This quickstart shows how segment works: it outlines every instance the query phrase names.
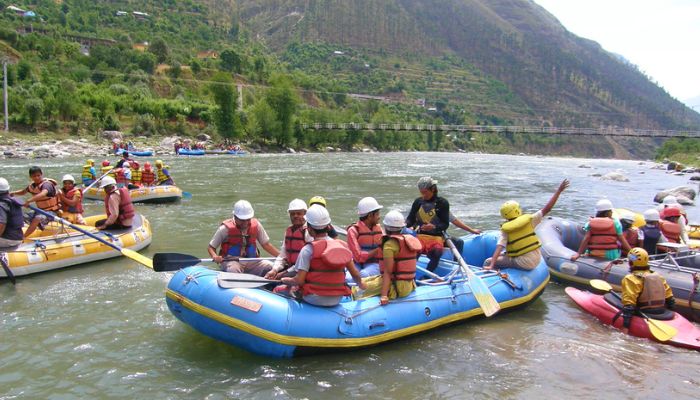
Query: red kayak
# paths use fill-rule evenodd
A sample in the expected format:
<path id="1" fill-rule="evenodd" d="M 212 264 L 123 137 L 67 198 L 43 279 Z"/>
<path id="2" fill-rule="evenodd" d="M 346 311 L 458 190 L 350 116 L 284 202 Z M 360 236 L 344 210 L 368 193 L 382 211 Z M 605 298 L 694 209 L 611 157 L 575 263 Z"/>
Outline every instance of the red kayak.
<path id="1" fill-rule="evenodd" d="M 665 319 L 661 322 L 676 329 L 677 333 L 670 340 L 662 342 L 657 340 L 652 334 L 645 319 L 638 316 L 633 316 L 631 322 L 629 330 L 629 334 L 633 336 L 654 340 L 660 343 L 667 344 L 678 347 L 700 350 L 700 329 L 679 314 L 674 312 L 668 312 L 673 315 L 668 319 Z M 584 291 L 572 287 L 568 287 L 564 290 L 581 308 L 594 316 L 607 325 L 611 325 L 618 329 L 622 328 L 623 320 L 621 315 L 613 322 L 614 317 L 621 311 L 609 302 L 615 302 L 614 298 L 608 296 L 609 301 L 603 296 Z"/>

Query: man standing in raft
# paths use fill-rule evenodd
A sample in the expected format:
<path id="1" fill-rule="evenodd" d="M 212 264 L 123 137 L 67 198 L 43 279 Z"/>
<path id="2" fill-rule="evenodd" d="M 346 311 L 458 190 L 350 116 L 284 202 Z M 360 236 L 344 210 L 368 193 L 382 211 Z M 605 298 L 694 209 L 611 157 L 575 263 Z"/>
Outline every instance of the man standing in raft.
<path id="1" fill-rule="evenodd" d="M 630 269 L 630 273 L 623 278 L 621 283 L 622 291 L 622 300 L 623 308 L 622 312 L 623 320 L 623 331 L 627 333 L 634 313 L 639 310 L 649 315 L 653 318 L 653 314 L 661 314 L 665 312 L 665 308 L 673 309 L 675 302 L 672 291 L 664 277 L 650 270 L 648 262 L 648 253 L 644 249 L 636 247 L 630 250 L 628 254 L 628 261 Z"/>
<path id="2" fill-rule="evenodd" d="M 569 185 L 569 181 L 565 179 L 561 183 L 546 205 L 540 210 L 533 214 L 523 214 L 519 204 L 514 201 L 507 201 L 501 206 L 500 214 L 507 221 L 501 225 L 501 236 L 492 257 L 484 261 L 485 269 L 506 268 L 517 268 L 527 270 L 532 270 L 540 263 L 541 259 L 540 243 L 535 232 L 535 228 L 551 210 L 556 203 L 560 195 Z M 504 247 L 506 251 L 502 254 Z"/>
<path id="3" fill-rule="evenodd" d="M 596 204 L 596 216 L 592 218 L 584 225 L 583 229 L 586 233 L 580 245 L 578 252 L 571 257 L 572 262 L 576 260 L 585 252 L 588 256 L 607 259 L 611 261 L 621 257 L 621 249 L 629 251 L 630 247 L 623 235 L 623 229 L 620 221 L 612 216 L 613 210 L 613 205 L 609 199 L 601 199 Z"/>
<path id="4" fill-rule="evenodd" d="M 225 220 L 219 227 L 209 243 L 207 251 L 214 261 L 221 265 L 222 270 L 229 272 L 254 274 L 260 276 L 265 276 L 273 267 L 272 261 L 266 260 L 239 261 L 238 258 L 256 258 L 260 256 L 256 243 L 260 244 L 269 254 L 275 257 L 279 256 L 279 250 L 272 245 L 268 235 L 260 222 L 254 216 L 253 206 L 247 200 L 239 200 L 234 205 L 233 218 Z M 215 249 L 219 248 L 218 255 Z"/>
<path id="5" fill-rule="evenodd" d="M 308 210 L 305 216 L 308 226 L 308 230 L 314 241 L 305 245 L 300 252 L 296 262 L 297 275 L 293 277 L 282 278 L 282 282 L 287 285 L 301 287 L 304 301 L 313 305 L 330 307 L 336 305 L 341 301 L 342 297 L 351 293 L 345 282 L 345 269 L 349 271 L 354 280 L 363 291 L 366 287 L 352 259 L 352 255 L 345 242 L 327 237 L 328 227 L 331 223 L 331 219 L 327 210 L 319 205 L 312 205 Z"/>
<path id="6" fill-rule="evenodd" d="M 127 229 L 132 226 L 133 218 L 136 214 L 135 209 L 132 203 L 128 189 L 124 187 L 117 189 L 115 179 L 108 176 L 101 180 L 100 187 L 105 193 L 105 208 L 108 219 L 103 219 L 96 222 L 95 227 L 101 230 L 114 230 Z"/>

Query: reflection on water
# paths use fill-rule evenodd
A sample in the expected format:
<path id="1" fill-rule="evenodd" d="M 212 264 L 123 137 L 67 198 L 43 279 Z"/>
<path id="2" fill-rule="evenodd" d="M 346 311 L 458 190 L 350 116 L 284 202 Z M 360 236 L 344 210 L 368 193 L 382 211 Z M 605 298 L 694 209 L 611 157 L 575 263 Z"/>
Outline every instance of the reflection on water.
<path id="1" fill-rule="evenodd" d="M 19 279 L 17 287 L 0 282 L 0 319 L 3 339 L 0 343 L 0 398 L 97 397 L 212 398 L 296 398 L 359 397 L 387 399 L 442 398 L 506 398 L 603 397 L 698 398 L 698 354 L 629 337 L 600 324 L 574 306 L 559 284 L 550 284 L 541 299 L 524 309 L 489 319 L 478 320 L 358 352 L 288 360 L 264 359 L 204 337 L 171 316 L 165 305 L 163 292 L 170 275 L 153 273 L 123 258 Z M 154 241 L 144 254 L 175 251 L 205 257 L 207 243 L 220 221 L 230 216 L 233 203 L 242 197 L 252 202 L 257 215 L 276 244 L 280 242 L 288 222 L 285 210 L 290 199 L 325 195 L 334 223 L 345 225 L 355 220 L 357 200 L 372 195 L 388 210 L 394 208 L 407 212 L 417 193 L 415 182 L 424 174 L 438 178 L 440 193 L 449 199 L 454 213 L 469 225 L 484 229 L 498 229 L 500 202 L 517 198 L 527 211 L 542 207 L 565 176 L 572 180 L 572 187 L 563 194 L 553 214 L 582 220 L 592 213 L 596 199 L 607 195 L 616 205 L 642 211 L 651 206 L 656 191 L 687 183 L 687 177 L 672 176 L 635 162 L 463 154 L 394 153 L 386 154 L 308 154 L 235 157 L 169 158 L 176 181 L 194 197 L 177 205 L 137 207 L 153 222 Z M 26 183 L 27 166 L 39 163 L 50 178 L 79 172 L 83 160 L 0 161 L 1 174 L 17 189 Z M 620 169 L 631 182 L 609 182 L 589 175 L 606 173 Z M 690 219 L 700 221 L 697 207 L 688 207 Z M 91 202 L 87 213 L 100 212 L 103 205 Z M 577 168 L 584 163 L 594 168 Z"/>

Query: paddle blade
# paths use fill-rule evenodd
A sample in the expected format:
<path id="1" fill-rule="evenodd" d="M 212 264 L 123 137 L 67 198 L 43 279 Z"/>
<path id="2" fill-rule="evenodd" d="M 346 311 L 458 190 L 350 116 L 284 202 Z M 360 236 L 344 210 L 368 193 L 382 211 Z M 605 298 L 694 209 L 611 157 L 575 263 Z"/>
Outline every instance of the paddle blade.
<path id="1" fill-rule="evenodd" d="M 122 248 L 120 250 L 123 255 L 151 269 L 154 268 L 153 264 L 153 260 L 145 256 L 144 256 L 133 250 Z"/>
<path id="2" fill-rule="evenodd" d="M 501 309 L 499 304 L 484 281 L 478 276 L 468 267 L 464 267 L 467 271 L 468 279 L 468 283 L 472 291 L 475 298 L 487 317 L 489 317 L 495 314 Z"/>
<path id="3" fill-rule="evenodd" d="M 187 254 L 173 253 L 155 253 L 153 260 L 153 267 L 154 271 L 159 272 L 177 271 L 183 268 L 195 265 L 201 262 L 199 258 Z"/>
<path id="4" fill-rule="evenodd" d="M 192 193 L 185 191 L 183 191 L 182 194 L 182 198 L 185 199 L 189 200 L 190 199 L 193 197 Z"/>
<path id="5" fill-rule="evenodd" d="M 665 342 L 675 337 L 678 332 L 677 329 L 661 321 L 656 320 L 648 318 L 645 318 L 646 321 L 651 333 L 655 339 L 661 342 Z"/>
<path id="6" fill-rule="evenodd" d="M 612 290 L 613 289 L 611 285 L 607 282 L 603 280 L 597 279 L 593 279 L 589 281 L 589 282 L 592 287 L 601 291 L 608 292 Z"/>

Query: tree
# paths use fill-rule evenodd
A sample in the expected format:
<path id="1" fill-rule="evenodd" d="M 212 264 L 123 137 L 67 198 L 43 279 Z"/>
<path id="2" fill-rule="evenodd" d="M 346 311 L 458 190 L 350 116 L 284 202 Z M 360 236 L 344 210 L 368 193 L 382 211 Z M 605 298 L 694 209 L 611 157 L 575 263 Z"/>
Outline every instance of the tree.
<path id="1" fill-rule="evenodd" d="M 239 54 L 235 51 L 231 49 L 226 49 L 220 53 L 220 66 L 223 70 L 237 73 L 241 73 L 242 60 Z"/>
<path id="2" fill-rule="evenodd" d="M 154 54 L 158 63 L 164 63 L 168 59 L 170 52 L 169 48 L 166 42 L 161 38 L 155 38 L 150 44 L 148 50 L 150 53 Z"/>
<path id="3" fill-rule="evenodd" d="M 26 114 L 27 122 L 34 128 L 44 112 L 44 103 L 41 99 L 37 98 L 31 98 L 26 100 L 24 106 Z"/>
<path id="4" fill-rule="evenodd" d="M 216 107 L 214 114 L 214 120 L 219 134 L 223 137 L 238 138 L 240 134 L 237 129 L 235 109 L 236 109 L 236 92 L 234 88 L 232 79 L 227 73 L 218 73 L 213 78 L 209 88 L 212 93 Z"/>
<path id="5" fill-rule="evenodd" d="M 248 120 L 247 129 L 249 134 L 254 137 L 261 137 L 267 140 L 274 138 L 276 132 L 279 131 L 279 123 L 275 112 L 265 99 L 262 99 L 253 106 Z"/>
<path id="6" fill-rule="evenodd" d="M 266 94 L 266 102 L 275 110 L 279 124 L 279 129 L 275 135 L 275 139 L 278 145 L 283 146 L 289 146 L 291 141 L 293 130 L 293 119 L 299 101 L 296 96 L 291 83 L 286 77 L 278 76 L 272 80 L 272 86 Z"/>

